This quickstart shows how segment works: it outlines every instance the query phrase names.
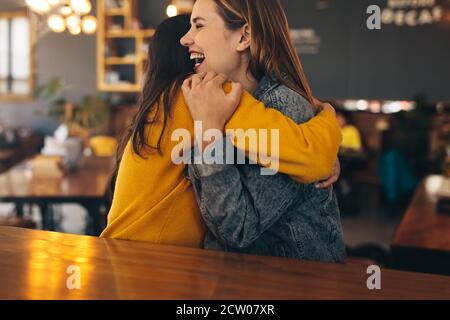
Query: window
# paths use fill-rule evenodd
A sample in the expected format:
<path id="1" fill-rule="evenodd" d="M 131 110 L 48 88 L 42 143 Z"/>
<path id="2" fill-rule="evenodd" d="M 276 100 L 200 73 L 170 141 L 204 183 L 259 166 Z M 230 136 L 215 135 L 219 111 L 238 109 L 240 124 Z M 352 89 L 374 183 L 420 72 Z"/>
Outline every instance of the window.
<path id="1" fill-rule="evenodd" d="M 32 65 L 31 24 L 26 12 L 18 12 L 10 13 L 0 12 L 0 100 L 13 99 L 30 98 L 33 92 Z"/>

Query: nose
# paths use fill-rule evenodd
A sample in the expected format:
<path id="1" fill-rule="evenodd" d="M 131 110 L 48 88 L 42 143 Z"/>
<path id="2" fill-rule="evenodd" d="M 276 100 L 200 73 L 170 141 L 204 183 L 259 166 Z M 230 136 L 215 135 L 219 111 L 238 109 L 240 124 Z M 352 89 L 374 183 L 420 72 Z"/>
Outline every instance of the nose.
<path id="1" fill-rule="evenodd" d="M 191 30 L 189 30 L 180 40 L 180 44 L 183 46 L 188 47 L 192 45 L 194 43 L 193 38 L 191 35 Z"/>

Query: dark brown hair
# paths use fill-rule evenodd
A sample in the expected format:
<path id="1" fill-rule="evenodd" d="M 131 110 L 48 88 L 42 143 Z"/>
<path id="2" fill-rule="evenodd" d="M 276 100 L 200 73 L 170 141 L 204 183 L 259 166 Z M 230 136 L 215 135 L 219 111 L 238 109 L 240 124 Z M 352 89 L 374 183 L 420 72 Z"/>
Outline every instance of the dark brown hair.
<path id="1" fill-rule="evenodd" d="M 120 163 L 127 145 L 131 141 L 132 152 L 145 159 L 144 152 L 148 151 L 161 152 L 161 144 L 174 101 L 181 88 L 183 81 L 193 70 L 194 64 L 190 59 L 188 49 L 180 45 L 180 39 L 190 30 L 190 15 L 180 15 L 164 20 L 157 28 L 149 46 L 149 58 L 145 73 L 145 80 L 138 104 L 139 108 L 130 126 L 120 141 L 116 156 L 116 167 L 110 182 L 109 200 L 112 201 Z M 161 111 L 163 118 L 163 128 L 156 145 L 150 145 L 146 136 L 151 128 L 161 117 Z"/>

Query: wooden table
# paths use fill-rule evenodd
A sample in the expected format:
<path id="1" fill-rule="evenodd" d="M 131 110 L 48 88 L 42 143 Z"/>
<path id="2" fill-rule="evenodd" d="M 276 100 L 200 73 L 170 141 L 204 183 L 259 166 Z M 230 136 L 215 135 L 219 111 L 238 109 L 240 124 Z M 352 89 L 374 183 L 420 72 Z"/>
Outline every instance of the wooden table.
<path id="1" fill-rule="evenodd" d="M 381 290 L 368 290 L 366 283 L 368 276 L 366 266 L 356 264 L 344 265 L 318 263 L 289 259 L 233 254 L 196 249 L 158 245 L 148 243 L 116 240 L 6 227 L 0 227 L 0 299 L 212 299 L 271 299 L 275 300 L 286 299 L 450 299 L 450 277 L 410 273 L 388 270 L 381 270 Z M 81 285 L 79 290 L 67 290 L 68 266 L 79 268 Z"/>
<path id="2" fill-rule="evenodd" d="M 111 157 L 104 158 L 100 157 L 87 157 L 82 160 L 80 168 L 77 172 L 61 176 L 56 176 L 50 173 L 37 173 L 25 162 L 15 166 L 6 172 L 0 175 L 0 201 L 16 203 L 19 215 L 23 214 L 22 209 L 24 204 L 36 204 L 40 207 L 43 219 L 44 229 L 54 230 L 53 221 L 50 206 L 51 204 L 70 203 L 78 203 L 86 208 L 92 220 L 92 227 L 87 231 L 91 234 L 98 235 L 101 231 L 101 225 L 99 215 L 100 206 L 103 204 L 109 181 L 114 165 L 114 159 Z"/>
<path id="3" fill-rule="evenodd" d="M 437 194 L 440 186 L 443 180 L 443 176 L 428 176 L 420 185 L 416 191 L 415 195 L 400 225 L 395 234 L 392 246 L 392 253 L 395 260 L 394 264 L 400 268 L 415 271 L 430 272 L 450 275 L 450 214 L 439 214 L 437 211 L 437 203 L 439 198 Z"/>
<path id="4" fill-rule="evenodd" d="M 19 162 L 38 153 L 40 149 L 43 142 L 42 136 L 36 133 L 31 132 L 26 129 L 20 129 L 18 133 L 17 138 L 16 144 L 10 148 L 0 148 L 0 173 L 5 171 Z"/>
<path id="5" fill-rule="evenodd" d="M 12 158 L 15 154 L 15 153 L 14 149 L 0 149 L 0 162 L 2 161 L 6 161 Z"/>

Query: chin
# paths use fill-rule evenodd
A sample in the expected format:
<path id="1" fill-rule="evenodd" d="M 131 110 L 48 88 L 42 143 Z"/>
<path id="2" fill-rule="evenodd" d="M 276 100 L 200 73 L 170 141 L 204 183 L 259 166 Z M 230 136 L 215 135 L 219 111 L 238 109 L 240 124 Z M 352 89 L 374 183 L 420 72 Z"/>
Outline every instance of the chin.
<path id="1" fill-rule="evenodd" d="M 209 70 L 202 65 L 200 66 L 199 67 L 195 69 L 195 73 L 206 73 L 210 71 L 211 70 Z"/>

